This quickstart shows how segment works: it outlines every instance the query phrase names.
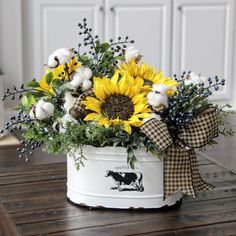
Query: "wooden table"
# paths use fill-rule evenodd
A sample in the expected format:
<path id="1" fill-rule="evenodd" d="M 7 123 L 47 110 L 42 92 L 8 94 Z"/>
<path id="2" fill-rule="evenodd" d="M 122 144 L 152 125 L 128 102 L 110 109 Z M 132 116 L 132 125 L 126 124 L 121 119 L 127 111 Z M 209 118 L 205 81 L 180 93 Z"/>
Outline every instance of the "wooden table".
<path id="1" fill-rule="evenodd" d="M 148 210 L 150 211 L 94 209 L 90 210 L 86 208 L 76 206 L 67 200 L 66 195 L 66 163 L 47 164 L 34 166 L 24 166 L 0 168 L 0 235 L 8 236 L 21 235 L 46 235 L 91 236 L 96 235 L 100 236 L 107 235 L 181 235 L 199 236 L 212 235 L 216 236 L 221 235 L 236 235 L 236 175 L 217 165 L 200 157 L 200 169 L 203 177 L 218 187 L 214 190 L 199 194 L 198 200 L 188 197 L 184 198 L 181 206 L 175 209 L 164 211 Z"/>

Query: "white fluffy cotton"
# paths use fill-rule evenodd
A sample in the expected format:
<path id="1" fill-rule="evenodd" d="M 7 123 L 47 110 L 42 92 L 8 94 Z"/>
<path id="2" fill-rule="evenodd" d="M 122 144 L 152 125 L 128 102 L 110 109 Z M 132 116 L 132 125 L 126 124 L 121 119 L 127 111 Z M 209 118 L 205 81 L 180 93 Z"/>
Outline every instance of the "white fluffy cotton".
<path id="1" fill-rule="evenodd" d="M 153 107 L 156 108 L 160 106 L 164 106 L 167 107 L 168 105 L 168 98 L 166 94 L 157 93 L 153 92 L 149 92 L 147 96 L 148 103 Z"/>
<path id="2" fill-rule="evenodd" d="M 52 103 L 43 101 L 44 100 L 39 100 L 37 104 L 32 108 L 29 114 L 31 119 L 35 119 L 42 120 L 46 119 L 52 116 L 54 112 L 54 105 Z"/>
<path id="3" fill-rule="evenodd" d="M 71 82 L 70 83 L 75 90 L 80 86 L 82 89 L 82 91 L 85 91 L 91 88 L 92 84 L 92 81 L 91 83 L 90 79 L 92 76 L 92 72 L 90 68 L 84 67 L 80 67 L 76 69 L 75 74 L 74 74 Z"/>
<path id="4" fill-rule="evenodd" d="M 69 113 L 69 111 L 73 106 L 77 98 L 72 95 L 71 92 L 67 91 L 65 93 L 64 100 L 65 98 L 65 102 L 63 106 L 67 113 Z"/>
<path id="5" fill-rule="evenodd" d="M 53 128 L 57 131 L 59 131 L 59 133 L 65 133 L 67 130 L 67 124 L 71 122 L 78 123 L 78 121 L 77 121 L 69 114 L 65 114 L 63 117 L 58 119 L 58 121 L 53 124 Z"/>
<path id="6" fill-rule="evenodd" d="M 153 84 L 152 89 L 153 92 L 157 92 L 162 94 L 166 94 L 167 90 L 171 88 L 170 87 L 164 84 Z"/>
<path id="7" fill-rule="evenodd" d="M 157 108 L 161 106 L 169 107 L 168 106 L 168 100 L 167 91 L 169 88 L 169 87 L 163 84 L 153 84 L 152 89 L 152 91 L 148 93 L 147 98 L 148 102 L 153 108 Z"/>
<path id="8" fill-rule="evenodd" d="M 188 77 L 188 78 L 184 80 L 185 85 L 195 84 L 199 84 L 207 82 L 207 78 L 203 76 L 197 76 L 195 73 L 191 72 Z"/>
<path id="9" fill-rule="evenodd" d="M 86 91 L 90 89 L 92 86 L 92 82 L 88 79 L 86 80 L 84 80 L 82 84 L 82 91 Z"/>
<path id="10" fill-rule="evenodd" d="M 68 63 L 74 56 L 73 50 L 65 48 L 60 48 L 53 52 L 48 58 L 48 63 L 47 65 L 52 68 L 54 68 L 58 66 L 59 65 L 63 65 Z"/>
<path id="11" fill-rule="evenodd" d="M 138 49 L 136 49 L 133 45 L 129 47 L 128 47 L 125 52 L 125 61 L 128 62 L 132 61 L 132 60 L 137 58 L 140 54 Z"/>

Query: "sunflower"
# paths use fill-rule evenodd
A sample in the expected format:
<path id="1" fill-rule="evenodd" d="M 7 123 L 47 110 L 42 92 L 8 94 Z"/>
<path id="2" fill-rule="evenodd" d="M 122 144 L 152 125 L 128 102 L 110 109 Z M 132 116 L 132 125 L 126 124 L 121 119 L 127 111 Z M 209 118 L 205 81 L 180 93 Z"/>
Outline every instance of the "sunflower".
<path id="1" fill-rule="evenodd" d="M 152 82 L 156 74 L 156 71 L 154 67 L 150 67 L 150 65 L 148 64 L 142 63 L 140 64 L 135 62 L 137 61 L 133 60 L 130 62 L 126 63 L 122 63 L 119 68 L 118 70 L 121 75 L 127 74 L 126 73 L 135 78 L 137 78 L 139 77 L 146 81 L 150 81 Z"/>
<path id="2" fill-rule="evenodd" d="M 100 125 L 107 127 L 114 125 L 123 125 L 124 130 L 130 134 L 131 134 L 132 130 L 130 126 L 139 127 L 143 124 L 143 118 L 151 117 L 150 116 L 151 111 L 148 106 L 145 94 L 141 92 L 142 86 L 136 83 L 134 78 L 130 76 L 124 75 L 121 79 L 118 72 L 116 72 L 111 79 L 104 77 L 105 78 L 94 77 L 94 86 L 93 91 L 96 97 L 87 96 L 85 100 L 81 103 L 85 105 L 85 108 L 92 111 L 83 119 L 86 121 L 96 121 Z"/>
<path id="3" fill-rule="evenodd" d="M 163 77 L 163 73 L 162 71 L 156 72 L 155 68 L 150 66 L 149 64 L 142 63 L 138 63 L 137 64 L 135 60 L 130 61 L 132 62 L 126 63 L 122 63 L 119 68 L 118 71 L 121 75 L 127 74 L 135 78 L 137 83 L 143 84 L 143 91 L 149 92 L 151 90 L 152 84 L 164 84 L 171 88 L 167 91 L 167 95 L 172 95 L 175 90 L 175 87 L 179 84 L 174 80 L 169 77 Z"/>

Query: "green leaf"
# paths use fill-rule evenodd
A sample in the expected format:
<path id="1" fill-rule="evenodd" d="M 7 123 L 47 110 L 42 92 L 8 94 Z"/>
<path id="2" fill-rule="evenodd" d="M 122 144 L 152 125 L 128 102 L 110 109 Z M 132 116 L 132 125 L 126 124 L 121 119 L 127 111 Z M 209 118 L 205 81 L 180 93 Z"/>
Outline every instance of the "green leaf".
<path id="1" fill-rule="evenodd" d="M 54 79 L 52 82 L 52 86 L 56 88 L 59 88 L 61 85 L 61 80 L 59 79 Z"/>
<path id="2" fill-rule="evenodd" d="M 124 56 L 116 56 L 115 59 L 120 60 L 124 60 L 125 59 Z"/>
<path id="3" fill-rule="evenodd" d="M 39 91 L 35 92 L 37 91 L 27 91 L 25 94 L 28 98 L 31 94 L 34 98 L 38 98 L 46 96 L 45 95 L 43 92 Z"/>
<path id="4" fill-rule="evenodd" d="M 102 44 L 101 45 L 101 52 L 105 52 L 109 49 L 110 45 L 109 43 L 104 43 Z"/>
<path id="5" fill-rule="evenodd" d="M 51 72 L 49 72 L 46 76 L 46 81 L 49 86 L 52 81 L 53 77 L 53 73 Z"/>
<path id="6" fill-rule="evenodd" d="M 31 95 L 28 97 L 28 101 L 30 105 L 30 106 L 35 105 L 37 103 L 33 95 Z"/>
<path id="7" fill-rule="evenodd" d="M 34 79 L 32 80 L 26 84 L 28 85 L 26 86 L 33 88 L 40 87 L 40 84 Z"/>
<path id="8" fill-rule="evenodd" d="M 23 96 L 22 101 L 22 105 L 25 107 L 27 107 L 29 104 L 27 96 Z"/>
<path id="9" fill-rule="evenodd" d="M 33 95 L 29 95 L 29 96 L 24 95 L 22 99 L 22 105 L 27 112 L 30 110 L 31 106 L 36 104 L 37 103 Z"/>
<path id="10" fill-rule="evenodd" d="M 97 54 L 100 50 L 101 46 L 100 40 L 97 40 L 96 43 L 95 47 L 95 51 Z"/>

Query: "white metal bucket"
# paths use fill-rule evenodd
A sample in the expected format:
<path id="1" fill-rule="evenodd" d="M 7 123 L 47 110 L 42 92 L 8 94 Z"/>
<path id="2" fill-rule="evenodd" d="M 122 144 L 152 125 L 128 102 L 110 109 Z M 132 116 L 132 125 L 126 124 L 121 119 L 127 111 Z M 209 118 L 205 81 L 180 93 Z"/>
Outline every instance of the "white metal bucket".
<path id="1" fill-rule="evenodd" d="M 142 150 L 136 151 L 136 156 L 138 160 L 135 164 L 135 168 L 131 169 L 127 164 L 127 156 L 126 149 L 121 147 L 109 147 L 101 148 L 86 146 L 84 149 L 83 154 L 88 159 L 84 161 L 85 166 L 80 168 L 78 172 L 74 161 L 74 157 L 68 154 L 67 167 L 67 197 L 73 202 L 84 206 L 114 208 L 124 209 L 133 208 L 161 208 L 165 206 L 170 206 L 182 199 L 182 192 L 177 192 L 163 201 L 163 162 L 158 158 Z M 78 154 L 74 152 L 74 155 L 80 155 L 79 151 Z"/>

